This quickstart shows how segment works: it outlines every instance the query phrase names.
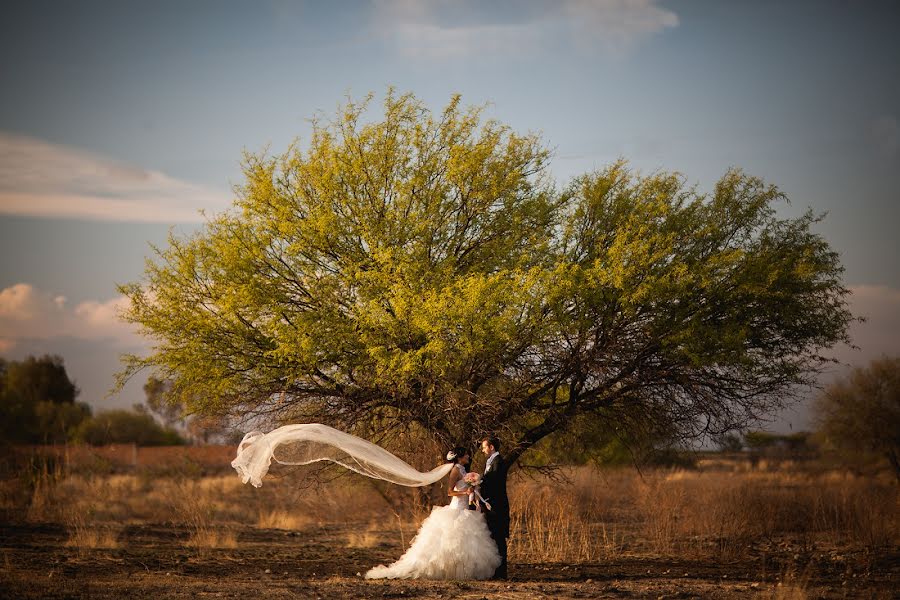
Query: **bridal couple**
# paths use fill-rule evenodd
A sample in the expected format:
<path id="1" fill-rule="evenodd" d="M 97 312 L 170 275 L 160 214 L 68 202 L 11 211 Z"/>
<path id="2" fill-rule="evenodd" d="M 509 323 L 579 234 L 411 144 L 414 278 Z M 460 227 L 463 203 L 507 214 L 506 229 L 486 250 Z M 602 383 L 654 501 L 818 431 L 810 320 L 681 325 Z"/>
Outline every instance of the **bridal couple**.
<path id="1" fill-rule="evenodd" d="M 471 579 L 507 579 L 507 539 L 509 535 L 509 503 L 506 491 L 506 465 L 499 451 L 500 443 L 496 438 L 485 438 L 481 444 L 481 451 L 488 456 L 478 495 L 466 481 L 467 469 L 472 459 L 465 448 L 456 448 L 448 453 L 447 460 L 454 464 L 449 476 L 448 494 L 452 499 L 449 505 L 434 508 L 428 518 L 424 521 L 410 547 L 398 561 L 388 566 L 378 566 L 366 573 L 366 579 L 387 578 Z M 470 500 L 474 495 L 474 503 L 470 505 Z"/>
<path id="2" fill-rule="evenodd" d="M 260 487 L 272 461 L 286 465 L 304 465 L 319 461 L 330 461 L 367 476 L 406 486 L 423 486 L 446 478 L 450 504 L 434 508 L 401 558 L 389 566 L 377 566 L 366 573 L 366 579 L 397 578 L 458 579 L 505 579 L 507 575 L 507 542 L 510 527 L 509 504 L 506 488 L 508 466 L 500 453 L 500 441 L 494 437 L 483 438 L 480 450 L 487 456 L 483 477 L 467 471 L 471 463 L 471 453 L 461 446 L 447 453 L 445 464 L 425 473 L 420 472 L 388 451 L 363 439 L 321 424 L 296 424 L 281 427 L 266 434 L 257 431 L 246 434 L 238 447 L 237 456 L 231 463 L 244 482 Z"/>

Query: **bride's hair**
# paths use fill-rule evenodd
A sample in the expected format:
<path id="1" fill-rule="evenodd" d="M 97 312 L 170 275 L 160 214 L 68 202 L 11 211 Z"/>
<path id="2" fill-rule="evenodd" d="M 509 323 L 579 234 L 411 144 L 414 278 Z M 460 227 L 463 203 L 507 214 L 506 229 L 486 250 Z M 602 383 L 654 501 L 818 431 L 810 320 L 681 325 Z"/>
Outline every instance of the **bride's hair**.
<path id="1" fill-rule="evenodd" d="M 461 458 L 469 453 L 469 451 L 463 447 L 455 447 L 446 454 L 446 462 L 451 463 L 456 463 Z"/>

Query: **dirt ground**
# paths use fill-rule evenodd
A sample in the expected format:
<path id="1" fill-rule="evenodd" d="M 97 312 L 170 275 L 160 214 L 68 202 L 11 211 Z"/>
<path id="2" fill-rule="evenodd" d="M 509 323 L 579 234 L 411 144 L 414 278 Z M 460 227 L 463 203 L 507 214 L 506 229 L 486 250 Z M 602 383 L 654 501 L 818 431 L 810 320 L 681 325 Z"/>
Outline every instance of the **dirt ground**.
<path id="1" fill-rule="evenodd" d="M 740 561 L 699 561 L 624 554 L 619 558 L 595 564 L 511 564 L 509 581 L 367 581 L 361 576 L 370 566 L 395 560 L 402 552 L 395 532 L 385 531 L 371 547 L 347 548 L 346 539 L 353 525 L 320 527 L 299 533 L 248 527 L 237 531 L 237 548 L 201 550 L 185 547 L 189 530 L 164 524 L 124 526 L 117 535 L 118 548 L 82 550 L 67 546 L 68 532 L 57 524 L 4 524 L 0 526 L 0 598 L 128 598 L 132 600 L 199 597 L 232 598 L 484 598 L 733 598 L 742 597 L 805 598 L 893 598 L 900 589 L 900 552 L 896 550 L 871 553 L 810 549 L 804 551 L 783 542 L 768 550 L 755 549 Z"/>

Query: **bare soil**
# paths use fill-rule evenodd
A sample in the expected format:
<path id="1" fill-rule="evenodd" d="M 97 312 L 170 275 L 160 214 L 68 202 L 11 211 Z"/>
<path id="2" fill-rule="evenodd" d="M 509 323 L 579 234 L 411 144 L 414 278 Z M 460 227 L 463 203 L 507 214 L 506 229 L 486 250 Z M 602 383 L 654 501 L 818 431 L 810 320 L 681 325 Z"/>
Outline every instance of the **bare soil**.
<path id="1" fill-rule="evenodd" d="M 392 562 L 403 553 L 396 531 L 375 532 L 378 543 L 362 548 L 347 547 L 346 541 L 357 525 L 323 526 L 297 532 L 249 527 L 237 529 L 238 548 L 200 549 L 185 546 L 190 534 L 186 527 L 166 524 L 124 525 L 117 534 L 117 548 L 80 550 L 66 545 L 69 535 L 65 527 L 57 524 L 0 524 L 0 598 L 127 598 L 131 600 L 170 598 L 458 598 L 707 598 L 760 597 L 787 598 L 893 598 L 900 589 L 900 551 L 896 548 L 868 551 L 806 548 L 785 539 L 748 549 L 747 556 L 739 560 L 692 560 L 624 553 L 619 558 L 592 564 L 511 564 L 508 581 L 366 581 L 361 574 L 374 565 Z"/>

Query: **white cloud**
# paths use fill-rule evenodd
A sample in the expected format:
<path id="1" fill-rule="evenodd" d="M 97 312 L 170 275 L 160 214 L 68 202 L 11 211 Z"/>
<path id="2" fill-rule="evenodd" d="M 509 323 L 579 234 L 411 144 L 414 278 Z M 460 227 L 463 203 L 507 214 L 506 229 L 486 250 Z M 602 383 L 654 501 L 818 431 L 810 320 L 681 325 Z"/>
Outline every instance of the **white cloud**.
<path id="1" fill-rule="evenodd" d="M 488 14 L 488 7 L 497 8 L 496 4 L 479 3 L 472 0 L 453 1 L 445 0 L 374 0 L 374 28 L 403 55 L 424 59 L 518 55 L 534 52 L 551 43 L 555 37 L 587 51 L 598 49 L 610 54 L 619 54 L 629 49 L 644 38 L 678 26 L 679 20 L 675 13 L 658 5 L 657 0 L 560 0 L 554 3 L 526 2 L 510 5 L 505 18 Z"/>
<path id="2" fill-rule="evenodd" d="M 448 59 L 480 54 L 484 55 L 505 54 L 516 49 L 522 51 L 525 46 L 536 43 L 534 24 L 481 23 L 469 21 L 464 23 L 459 21 L 460 13 L 470 13 L 479 7 L 471 2 L 451 2 L 447 0 L 374 0 L 375 28 L 402 54 L 410 58 L 425 59 Z"/>
<path id="3" fill-rule="evenodd" d="M 62 217 L 117 221 L 161 222 L 166 223 L 201 221 L 200 209 L 218 212 L 230 206 L 230 198 L 225 194 L 173 178 L 159 172 L 140 169 L 83 151 L 28 137 L 0 132 L 0 213 L 46 217 Z"/>
<path id="4" fill-rule="evenodd" d="M 674 12 L 658 6 L 656 0 L 565 0 L 561 3 L 563 12 L 567 14 L 580 44 L 589 46 L 598 43 L 611 52 L 621 52 L 629 49 L 643 38 L 662 32 L 667 28 L 673 28 L 679 26 L 679 18 Z"/>
<path id="5" fill-rule="evenodd" d="M 34 290 L 30 285 L 24 284 L 17 284 L 0 291 L 0 319 L 8 319 L 18 321 L 30 320 L 34 315 Z"/>
<path id="6" fill-rule="evenodd" d="M 393 26 L 392 35 L 401 53 L 410 57 L 422 59 L 443 59 L 463 57 L 474 54 L 489 55 L 503 54 L 517 47 L 527 47 L 535 43 L 535 30 L 530 26 L 514 26 L 490 25 L 448 28 L 429 23 L 398 23 Z"/>
<path id="7" fill-rule="evenodd" d="M 120 320 L 117 315 L 128 306 L 128 298 L 121 296 L 103 301 L 86 301 L 69 308 L 65 297 L 44 292 L 27 283 L 19 283 L 0 291 L 0 352 L 9 352 L 22 340 L 44 340 L 62 337 L 67 337 L 88 340 L 106 341 L 121 347 L 136 347 L 146 343 L 137 335 L 135 327 Z"/>

